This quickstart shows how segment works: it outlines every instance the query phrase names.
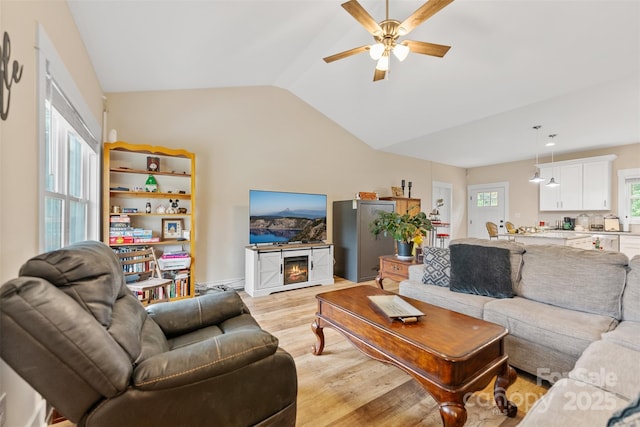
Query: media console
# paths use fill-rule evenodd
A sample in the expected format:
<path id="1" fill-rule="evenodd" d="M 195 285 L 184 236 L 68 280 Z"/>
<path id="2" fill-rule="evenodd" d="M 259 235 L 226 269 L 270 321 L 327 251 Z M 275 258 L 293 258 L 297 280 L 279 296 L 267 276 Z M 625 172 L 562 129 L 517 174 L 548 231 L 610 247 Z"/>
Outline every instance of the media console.
<path id="1" fill-rule="evenodd" d="M 334 283 L 333 270 L 334 261 L 333 254 L 333 244 L 321 243 L 294 244 L 272 245 L 255 245 L 247 246 L 245 250 L 245 290 L 251 297 L 268 295 L 270 293 L 316 285 L 329 285 Z"/>

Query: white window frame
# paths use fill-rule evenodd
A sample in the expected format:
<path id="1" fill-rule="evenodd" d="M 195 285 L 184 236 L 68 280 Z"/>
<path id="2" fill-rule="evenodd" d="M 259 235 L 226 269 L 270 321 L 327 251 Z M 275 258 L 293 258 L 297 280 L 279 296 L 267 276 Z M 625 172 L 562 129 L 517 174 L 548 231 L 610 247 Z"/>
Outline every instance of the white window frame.
<path id="1" fill-rule="evenodd" d="M 82 96 L 57 52 L 54 46 L 41 25 L 38 25 L 36 38 L 37 46 L 37 62 L 38 72 L 37 76 L 39 161 L 39 229 L 39 246 L 41 251 L 46 251 L 45 242 L 45 197 L 51 197 L 63 199 L 63 209 L 68 208 L 72 201 L 86 202 L 86 239 L 99 240 L 99 223 L 100 201 L 99 193 L 100 177 L 99 167 L 101 152 L 99 140 L 101 133 L 101 127 Z M 87 156 L 83 156 L 83 167 L 86 172 L 86 180 L 83 179 L 83 195 L 79 198 L 72 197 L 67 193 L 69 166 L 66 161 L 58 166 L 64 171 L 62 180 L 56 183 L 58 191 L 47 192 L 47 184 L 46 149 L 47 145 L 46 136 L 46 114 L 48 94 L 47 85 L 48 76 L 52 77 L 61 92 L 81 121 L 84 133 L 94 138 L 81 137 L 95 154 L 95 161 L 91 165 Z M 69 214 L 65 211 L 62 216 L 64 222 L 63 229 L 62 247 L 69 243 Z M 57 148 L 67 151 L 61 154 L 61 159 L 67 159 L 69 137 L 65 134 L 63 146 Z M 52 133 L 59 130 L 51 129 Z"/>
<path id="2" fill-rule="evenodd" d="M 629 188 L 627 181 L 633 179 L 640 179 L 640 168 L 633 168 L 631 169 L 624 169 L 618 170 L 618 215 L 623 222 L 628 220 L 628 224 L 640 224 L 640 218 L 631 218 L 630 215 L 631 212 Z"/>

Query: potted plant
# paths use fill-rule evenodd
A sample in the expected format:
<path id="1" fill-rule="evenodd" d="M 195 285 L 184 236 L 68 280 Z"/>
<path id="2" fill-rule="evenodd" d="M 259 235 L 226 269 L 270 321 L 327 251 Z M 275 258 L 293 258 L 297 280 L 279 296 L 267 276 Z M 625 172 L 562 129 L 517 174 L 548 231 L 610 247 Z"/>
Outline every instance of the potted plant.
<path id="1" fill-rule="evenodd" d="M 382 234 L 392 236 L 397 243 L 399 257 L 411 257 L 414 242 L 417 240 L 421 241 L 432 228 L 432 224 L 423 211 L 413 216 L 406 214 L 400 214 L 396 212 L 391 212 L 379 211 L 376 219 L 369 224 L 370 230 L 375 236 Z"/>

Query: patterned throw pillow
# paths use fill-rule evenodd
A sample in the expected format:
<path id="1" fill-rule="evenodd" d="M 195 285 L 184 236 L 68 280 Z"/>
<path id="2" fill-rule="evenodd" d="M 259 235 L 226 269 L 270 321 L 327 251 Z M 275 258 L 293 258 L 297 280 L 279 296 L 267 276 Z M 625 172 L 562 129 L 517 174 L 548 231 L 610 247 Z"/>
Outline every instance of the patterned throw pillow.
<path id="1" fill-rule="evenodd" d="M 636 427 L 640 426 L 640 394 L 633 400 L 632 400 L 628 406 L 622 409 L 617 412 L 608 420 L 607 427 Z"/>
<path id="2" fill-rule="evenodd" d="M 423 249 L 425 269 L 422 281 L 426 284 L 444 287 L 449 287 L 450 281 L 450 270 L 451 266 L 450 261 L 450 252 L 448 248 L 426 247 Z"/>

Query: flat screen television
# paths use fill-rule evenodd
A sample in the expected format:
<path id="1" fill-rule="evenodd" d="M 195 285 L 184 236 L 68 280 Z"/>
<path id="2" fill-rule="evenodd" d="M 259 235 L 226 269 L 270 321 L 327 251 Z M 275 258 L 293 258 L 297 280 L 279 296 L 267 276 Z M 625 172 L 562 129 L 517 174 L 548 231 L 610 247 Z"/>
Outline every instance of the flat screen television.
<path id="1" fill-rule="evenodd" d="M 299 242 L 308 243 L 325 241 L 327 237 L 327 196 L 323 194 L 317 194 L 254 190 L 250 190 L 249 199 L 250 231 L 250 244 L 285 244 L 293 242 Z"/>

